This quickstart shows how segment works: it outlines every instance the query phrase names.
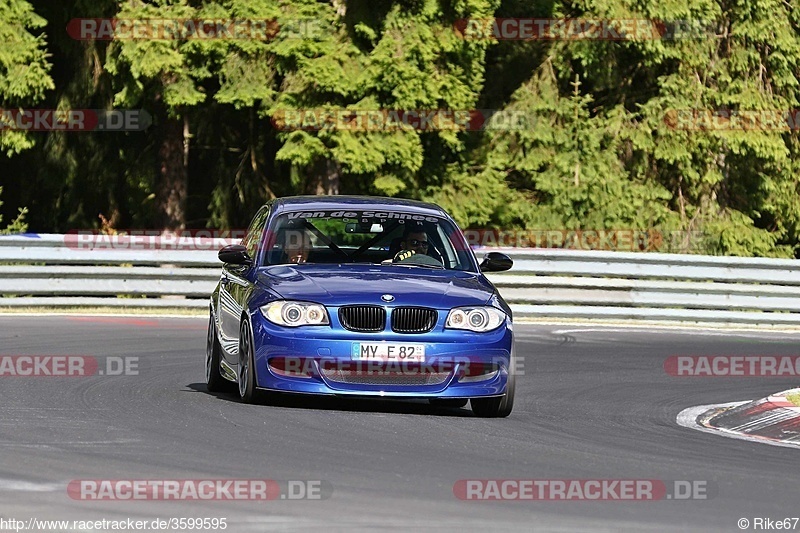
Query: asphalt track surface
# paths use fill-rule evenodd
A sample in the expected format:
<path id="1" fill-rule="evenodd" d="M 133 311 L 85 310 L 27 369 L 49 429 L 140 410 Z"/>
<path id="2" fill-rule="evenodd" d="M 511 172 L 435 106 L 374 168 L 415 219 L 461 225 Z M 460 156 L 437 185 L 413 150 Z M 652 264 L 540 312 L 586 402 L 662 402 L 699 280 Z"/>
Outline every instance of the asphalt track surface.
<path id="1" fill-rule="evenodd" d="M 797 380 L 781 378 L 679 378 L 666 375 L 662 363 L 670 355 L 798 355 L 800 336 L 787 333 L 740 333 L 643 329 L 628 330 L 591 326 L 516 325 L 517 349 L 524 361 L 514 411 L 506 420 L 475 419 L 469 409 L 433 408 L 424 403 L 293 397 L 271 405 L 242 405 L 234 396 L 206 393 L 204 382 L 205 319 L 53 317 L 0 317 L 0 355 L 78 354 L 105 357 L 139 356 L 139 375 L 75 377 L 0 377 L 0 517 L 81 520 L 187 517 L 227 518 L 228 531 L 376 530 L 499 531 L 737 531 L 739 518 L 800 516 L 800 451 L 719 437 L 677 426 L 676 414 L 690 406 L 756 398 L 798 385 Z M 334 488 L 328 499 L 293 501 L 83 501 L 69 498 L 66 485 L 74 479 L 204 479 L 208 478 L 323 480 Z M 452 486 L 460 479 L 642 479 L 707 481 L 713 493 L 711 499 L 683 501 L 465 501 L 455 498 Z"/>

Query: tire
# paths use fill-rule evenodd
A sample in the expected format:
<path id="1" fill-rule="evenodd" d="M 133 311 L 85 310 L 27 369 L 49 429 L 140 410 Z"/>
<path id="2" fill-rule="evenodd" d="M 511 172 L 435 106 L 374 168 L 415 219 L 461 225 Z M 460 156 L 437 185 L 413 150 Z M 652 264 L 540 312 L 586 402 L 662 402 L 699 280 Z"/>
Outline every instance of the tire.
<path id="1" fill-rule="evenodd" d="M 473 413 L 478 417 L 489 418 L 501 418 L 509 416 L 513 408 L 514 399 L 515 379 L 514 374 L 509 374 L 506 390 L 503 396 L 487 398 L 473 398 L 470 400 Z"/>
<path id="2" fill-rule="evenodd" d="M 231 383 L 223 377 L 220 372 L 220 347 L 217 339 L 215 322 L 212 314 L 210 314 L 207 336 L 206 371 L 206 383 L 208 392 L 229 392 L 231 389 Z"/>
<path id="3" fill-rule="evenodd" d="M 514 348 L 512 343 L 511 355 L 509 365 L 509 370 L 507 384 L 504 396 L 485 398 L 473 398 L 470 400 L 472 411 L 476 416 L 486 418 L 503 418 L 509 416 L 512 411 L 514 402 L 515 389 L 516 359 L 514 353 Z"/>
<path id="4" fill-rule="evenodd" d="M 238 378 L 238 389 L 240 398 L 243 403 L 255 403 L 257 397 L 255 373 L 254 363 L 253 342 L 248 321 L 242 320 L 240 329 L 239 346 L 239 363 L 237 372 Z"/>
<path id="5" fill-rule="evenodd" d="M 453 398 L 455 399 L 443 398 L 441 399 L 437 398 L 429 399 L 429 402 L 432 406 L 448 408 L 461 408 L 467 405 L 469 399 Z"/>

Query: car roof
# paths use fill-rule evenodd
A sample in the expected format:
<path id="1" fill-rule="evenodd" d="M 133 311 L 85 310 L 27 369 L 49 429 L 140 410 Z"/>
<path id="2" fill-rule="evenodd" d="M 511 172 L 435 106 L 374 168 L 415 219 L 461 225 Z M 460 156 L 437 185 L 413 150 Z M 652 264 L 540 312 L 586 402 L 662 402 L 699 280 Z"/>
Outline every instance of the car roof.
<path id="1" fill-rule="evenodd" d="M 442 208 L 435 204 L 412 200 L 396 198 L 348 195 L 320 196 L 309 196 L 295 196 L 279 198 L 273 201 L 272 205 L 275 214 L 292 211 L 328 211 L 338 209 L 345 209 L 359 211 L 385 209 L 401 213 L 415 214 L 450 218 Z"/>

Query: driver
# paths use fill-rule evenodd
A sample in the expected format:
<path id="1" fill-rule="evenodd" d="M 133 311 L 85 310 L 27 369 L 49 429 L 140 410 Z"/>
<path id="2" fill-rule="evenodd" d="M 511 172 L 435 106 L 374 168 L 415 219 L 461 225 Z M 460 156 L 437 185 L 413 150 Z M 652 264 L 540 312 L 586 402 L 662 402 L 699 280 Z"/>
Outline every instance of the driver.
<path id="1" fill-rule="evenodd" d="M 417 226 L 409 225 L 404 230 L 403 239 L 400 244 L 401 250 L 412 250 L 419 254 L 427 254 L 429 245 L 427 234 L 422 226 Z"/>
<path id="2" fill-rule="evenodd" d="M 410 225 L 404 227 L 403 237 L 400 243 L 400 250 L 395 256 L 392 261 L 394 263 L 405 263 L 429 266 L 443 268 L 442 262 L 428 254 L 430 245 L 427 233 L 423 225 Z"/>

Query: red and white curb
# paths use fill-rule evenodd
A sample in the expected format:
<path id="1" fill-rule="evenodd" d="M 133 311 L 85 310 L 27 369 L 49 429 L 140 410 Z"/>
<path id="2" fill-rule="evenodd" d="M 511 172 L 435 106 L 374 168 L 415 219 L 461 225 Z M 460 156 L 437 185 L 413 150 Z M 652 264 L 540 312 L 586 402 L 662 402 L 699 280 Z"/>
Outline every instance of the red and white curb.
<path id="1" fill-rule="evenodd" d="M 735 402 L 723 404 L 695 406 L 685 409 L 678 414 L 677 423 L 684 427 L 733 438 L 784 447 L 800 448 L 800 408 L 786 399 L 786 395 L 800 393 L 800 388 L 783 391 L 759 400 Z"/>

